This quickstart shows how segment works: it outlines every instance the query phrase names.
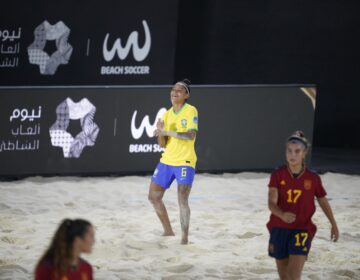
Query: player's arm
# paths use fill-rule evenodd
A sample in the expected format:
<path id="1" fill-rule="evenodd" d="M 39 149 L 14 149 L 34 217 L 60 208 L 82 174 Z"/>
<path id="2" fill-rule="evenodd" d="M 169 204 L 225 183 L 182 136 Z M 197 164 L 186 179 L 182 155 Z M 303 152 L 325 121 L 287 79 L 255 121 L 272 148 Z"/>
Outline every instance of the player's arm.
<path id="1" fill-rule="evenodd" d="M 167 137 L 165 136 L 158 135 L 157 137 L 157 141 L 160 147 L 165 148 L 167 141 Z"/>
<path id="2" fill-rule="evenodd" d="M 184 132 L 167 131 L 163 131 L 164 135 L 172 137 L 183 140 L 194 140 L 196 136 L 196 131 L 194 130 L 190 130 L 192 131 Z"/>
<path id="3" fill-rule="evenodd" d="M 282 211 L 278 205 L 277 206 L 278 200 L 278 189 L 274 187 L 270 187 L 269 189 L 268 198 L 268 207 L 272 214 L 278 217 L 287 223 L 291 223 L 295 221 L 296 217 L 296 215 L 292 213 Z"/>
<path id="4" fill-rule="evenodd" d="M 331 240 L 335 241 L 336 242 L 338 240 L 339 236 L 339 231 L 330 205 L 326 197 L 324 196 L 325 197 L 317 198 L 317 199 L 320 206 L 323 211 L 331 224 Z"/>
<path id="5" fill-rule="evenodd" d="M 165 143 L 166 146 L 167 137 L 172 137 L 183 140 L 191 140 L 195 139 L 196 135 L 196 131 L 182 132 L 168 131 L 160 129 L 155 130 L 155 134 L 158 138 L 158 140 L 159 145 L 161 146 L 161 144 L 160 145 L 159 141 L 163 141 L 161 143 Z"/>

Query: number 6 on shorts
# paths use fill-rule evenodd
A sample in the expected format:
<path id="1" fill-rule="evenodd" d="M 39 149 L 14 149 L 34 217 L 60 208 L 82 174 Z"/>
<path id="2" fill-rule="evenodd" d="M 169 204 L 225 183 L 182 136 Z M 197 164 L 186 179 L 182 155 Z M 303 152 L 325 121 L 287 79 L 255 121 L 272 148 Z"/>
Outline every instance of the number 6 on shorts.
<path id="1" fill-rule="evenodd" d="M 181 177 L 186 177 L 187 173 L 187 169 L 186 168 L 182 168 L 181 171 Z"/>

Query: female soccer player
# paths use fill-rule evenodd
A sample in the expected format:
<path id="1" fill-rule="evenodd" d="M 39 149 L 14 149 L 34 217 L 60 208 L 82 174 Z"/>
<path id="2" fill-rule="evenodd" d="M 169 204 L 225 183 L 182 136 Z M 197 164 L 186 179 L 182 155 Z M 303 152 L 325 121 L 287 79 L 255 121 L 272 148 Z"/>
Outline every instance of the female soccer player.
<path id="1" fill-rule="evenodd" d="M 190 210 L 188 200 L 195 174 L 196 156 L 194 147 L 196 135 L 198 128 L 198 116 L 197 109 L 186 102 L 190 96 L 190 82 L 186 79 L 176 83 L 171 90 L 170 97 L 172 107 L 164 114 L 163 119 L 158 121 L 156 130 L 154 134 L 157 138 L 158 144 L 165 149 L 152 177 L 149 192 L 149 200 L 152 203 L 164 229 L 164 236 L 170 236 L 174 235 L 168 216 L 167 211 L 163 203 L 162 199 L 165 192 L 170 186 L 172 182 L 176 179 L 178 186 L 178 201 L 180 209 L 180 220 L 182 232 L 181 244 L 188 244 L 188 238 L 190 215 Z"/>
<path id="2" fill-rule="evenodd" d="M 301 131 L 297 131 L 287 139 L 286 146 L 286 156 L 287 164 L 279 168 L 272 173 L 269 185 L 269 190 L 268 205 L 271 212 L 270 221 L 266 224 L 270 232 L 269 251 L 269 255 L 275 258 L 278 271 L 281 280 L 294 280 L 300 279 L 303 267 L 310 249 L 312 240 L 316 231 L 316 226 L 312 223 L 311 218 L 315 211 L 315 205 L 314 198 L 316 197 L 318 202 L 331 224 L 331 239 L 336 242 L 339 237 L 339 232 L 330 206 L 326 197 L 326 192 L 323 187 L 320 177 L 315 173 L 306 168 L 305 163 L 305 158 L 309 145 L 307 140 Z"/>
<path id="3" fill-rule="evenodd" d="M 94 230 L 92 226 L 88 221 L 79 219 L 74 220 L 64 219 L 57 230 L 49 247 L 38 263 L 35 272 L 35 280 L 92 280 L 93 278 L 92 268 L 90 264 L 79 257 L 81 253 L 91 253 L 94 242 Z"/>

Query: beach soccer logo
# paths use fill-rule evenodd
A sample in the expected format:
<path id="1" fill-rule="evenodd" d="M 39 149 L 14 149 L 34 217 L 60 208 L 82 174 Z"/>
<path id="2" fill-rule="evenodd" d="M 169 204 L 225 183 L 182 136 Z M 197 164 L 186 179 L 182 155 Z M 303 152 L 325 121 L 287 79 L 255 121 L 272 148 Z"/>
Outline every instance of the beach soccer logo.
<path id="1" fill-rule="evenodd" d="M 40 74 L 45 75 L 54 75 L 61 64 L 68 64 L 73 50 L 72 46 L 68 42 L 68 38 L 70 33 L 70 29 L 61 21 L 57 22 L 56 24 L 52 25 L 47 21 L 45 21 L 35 28 L 34 33 L 34 40 L 27 49 L 30 64 L 34 64 L 39 66 L 40 70 Z M 53 54 L 49 54 L 44 50 L 48 41 L 52 41 L 55 40 L 56 46 L 56 50 Z"/>
<path id="2" fill-rule="evenodd" d="M 52 146 L 57 147 L 61 147 L 63 150 L 63 154 L 65 158 L 79 158 L 86 146 L 94 146 L 100 129 L 94 121 L 94 116 L 96 112 L 96 108 L 86 97 L 76 103 L 69 97 L 57 106 L 56 111 L 57 118 L 54 124 L 50 128 L 49 130 Z M 81 131 L 74 137 L 67 131 L 70 123 L 70 121 L 80 121 Z"/>
<path id="3" fill-rule="evenodd" d="M 102 65 L 100 71 L 102 75 L 150 75 L 150 65 L 123 65 L 122 61 L 126 60 L 132 52 L 132 56 L 136 63 L 141 63 L 148 57 L 151 47 L 151 33 L 147 22 L 144 20 L 142 21 L 144 37 L 144 42 L 142 46 L 139 46 L 139 32 L 135 30 L 131 32 L 127 39 L 125 38 L 116 38 L 114 42 L 113 36 L 110 40 L 110 33 L 107 33 L 104 39 L 103 44 L 103 56 L 104 60 L 108 63 L 112 63 L 115 58 L 118 58 L 117 63 L 118 65 Z M 119 64 L 118 60 L 122 62 Z"/>
<path id="4" fill-rule="evenodd" d="M 134 112 L 132 116 L 131 123 L 131 133 L 133 138 L 137 140 L 143 136 L 144 132 L 146 132 L 147 136 L 151 139 L 156 128 L 156 124 L 158 120 L 158 119 L 162 118 L 165 112 L 166 112 L 166 108 L 161 108 L 157 113 L 153 123 L 151 125 L 149 115 L 145 115 L 141 122 L 140 126 L 136 128 L 136 119 L 138 111 L 136 109 Z"/>
<path id="5" fill-rule="evenodd" d="M 145 132 L 149 139 L 153 138 L 155 129 L 156 131 L 156 126 L 158 119 L 162 118 L 165 112 L 167 111 L 166 108 L 161 108 L 157 113 L 155 117 L 151 123 L 149 115 L 145 115 L 141 121 L 140 125 L 138 127 L 137 124 L 138 123 L 136 120 L 138 112 L 137 110 L 134 111 L 131 120 L 131 134 L 134 140 L 138 140 L 143 137 L 143 135 Z M 136 143 L 130 144 L 129 149 L 129 153 L 146 153 L 161 152 L 164 150 L 157 144 L 153 144 L 153 139 L 150 143 L 145 143 L 141 141 L 143 143 Z"/>

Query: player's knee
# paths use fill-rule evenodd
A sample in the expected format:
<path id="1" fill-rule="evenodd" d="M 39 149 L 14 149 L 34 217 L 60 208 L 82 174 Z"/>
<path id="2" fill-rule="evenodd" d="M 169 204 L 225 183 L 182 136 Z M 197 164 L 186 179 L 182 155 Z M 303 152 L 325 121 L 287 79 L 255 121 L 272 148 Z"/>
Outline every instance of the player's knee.
<path id="1" fill-rule="evenodd" d="M 149 199 L 150 203 L 155 204 L 157 204 L 161 202 L 161 197 L 159 197 L 150 193 L 148 197 L 148 201 Z"/>
<path id="2" fill-rule="evenodd" d="M 190 206 L 188 204 L 188 198 L 185 196 L 179 195 L 178 200 L 178 204 L 179 202 L 180 207 L 186 207 Z"/>

